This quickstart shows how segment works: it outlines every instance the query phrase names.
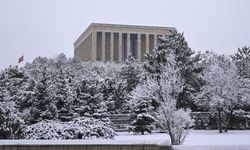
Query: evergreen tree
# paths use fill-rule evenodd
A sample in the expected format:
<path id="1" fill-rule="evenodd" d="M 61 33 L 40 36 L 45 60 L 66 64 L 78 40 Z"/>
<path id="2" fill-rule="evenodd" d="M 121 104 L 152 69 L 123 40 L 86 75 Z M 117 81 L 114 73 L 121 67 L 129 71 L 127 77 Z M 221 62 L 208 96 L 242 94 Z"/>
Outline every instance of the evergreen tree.
<path id="1" fill-rule="evenodd" d="M 4 100 L 5 96 L 5 92 L 6 92 L 5 86 L 3 80 L 4 82 L 4 72 L 1 72 L 0 75 L 0 102 Z"/>
<path id="2" fill-rule="evenodd" d="M 132 91 L 140 82 L 140 71 L 138 63 L 137 63 L 135 58 L 133 58 L 132 54 L 129 54 L 127 61 L 126 59 L 126 64 L 122 67 L 121 76 L 122 79 L 126 81 L 126 89 L 128 93 Z"/>
<path id="3" fill-rule="evenodd" d="M 58 111 L 58 119 L 62 120 L 63 121 L 69 121 L 72 119 L 73 115 L 72 109 L 71 106 L 73 103 L 74 97 L 72 88 L 70 87 L 68 79 L 65 77 L 67 76 L 63 70 L 62 67 L 55 80 L 55 82 L 53 86 L 53 92 L 52 90 L 53 95 L 51 97 L 53 100 Z"/>
<path id="4" fill-rule="evenodd" d="M 23 122 L 21 118 L 20 117 L 20 113 L 17 108 L 16 102 L 18 102 L 19 97 L 20 93 L 19 90 L 21 89 L 27 78 L 24 74 L 24 70 L 21 70 L 17 67 L 10 67 L 1 72 L 0 77 L 0 138 L 9 139 L 14 139 L 22 137 L 22 128 Z"/>
<path id="5" fill-rule="evenodd" d="M 35 81 L 31 78 L 26 82 L 24 83 L 22 87 L 19 91 L 18 98 L 17 96 L 16 106 L 21 114 L 21 117 L 26 121 L 27 121 L 30 115 L 29 113 L 32 107 L 32 103 L 35 101 L 36 97 L 34 90 L 35 90 L 36 85 Z"/>
<path id="6" fill-rule="evenodd" d="M 170 58 L 166 57 L 167 54 L 168 56 L 171 52 L 174 56 L 173 60 L 175 60 L 177 65 L 180 69 L 181 77 L 184 81 L 183 90 L 181 93 L 179 93 L 177 104 L 176 106 L 179 108 L 183 108 L 182 107 L 186 108 L 190 107 L 194 109 L 196 108 L 192 102 L 194 93 L 198 92 L 203 84 L 203 82 L 199 74 L 202 70 L 203 69 L 199 64 L 200 59 L 201 61 L 200 54 L 195 55 L 195 52 L 188 47 L 188 44 L 184 37 L 182 33 L 178 33 L 176 30 L 172 30 L 170 34 L 159 38 L 157 47 L 152 51 L 154 51 L 152 55 L 148 54 L 146 55 L 146 59 L 148 63 L 144 66 L 146 70 L 152 74 L 153 73 L 156 77 L 158 81 L 162 72 L 162 67 L 168 65 L 169 61 Z"/>
<path id="7" fill-rule="evenodd" d="M 19 69 L 17 66 L 11 67 L 10 65 L 10 67 L 4 70 L 4 77 L 2 82 L 6 88 L 7 92 L 8 99 L 14 101 L 16 101 L 18 98 L 19 92 L 20 88 L 21 90 L 23 85 L 28 79 L 28 78 L 23 69 Z"/>
<path id="8" fill-rule="evenodd" d="M 46 68 L 44 68 L 42 74 L 42 78 L 38 82 L 34 90 L 35 94 L 35 98 L 33 102 L 32 100 L 32 105 L 30 111 L 30 115 L 28 119 L 29 123 L 34 124 L 32 123 L 36 123 L 45 119 L 53 119 L 57 118 L 57 110 L 55 105 L 51 99 L 50 94 L 48 94 L 52 91 L 50 91 L 50 87 L 48 81 L 49 79 Z"/>
<path id="9" fill-rule="evenodd" d="M 76 93 L 77 93 L 77 101 L 75 102 L 76 106 L 76 111 L 82 116 L 92 116 L 97 117 L 106 111 L 106 108 L 101 100 L 102 99 L 102 95 L 99 90 L 99 83 L 95 80 L 83 80 L 79 86 Z"/>
<path id="10" fill-rule="evenodd" d="M 0 139 L 16 139 L 21 138 L 23 137 L 23 133 L 22 129 L 23 123 L 21 118 L 20 118 L 15 114 L 14 113 L 16 112 L 10 112 L 12 111 L 10 107 L 7 103 L 1 102 L 0 103 Z"/>
<path id="11" fill-rule="evenodd" d="M 131 122 L 131 127 L 130 125 L 129 130 L 131 130 L 136 133 L 140 132 L 143 136 L 145 132 L 152 133 L 152 130 L 155 128 L 153 124 L 155 122 L 155 118 L 151 115 L 149 114 L 147 109 L 148 107 L 148 103 L 144 101 L 142 102 L 140 102 L 140 103 L 133 111 L 130 118 Z"/>
<path id="12" fill-rule="evenodd" d="M 246 47 L 238 48 L 238 52 L 235 54 L 231 56 L 231 57 L 235 63 L 237 67 L 239 75 L 243 77 L 244 78 L 249 78 L 250 80 L 250 47 L 244 46 Z"/>
<path id="13" fill-rule="evenodd" d="M 152 101 L 153 97 L 150 97 L 153 95 L 154 91 L 155 84 L 154 84 L 150 82 L 146 82 L 138 85 L 135 90 L 133 90 L 130 94 L 130 102 L 129 104 L 131 108 L 131 114 L 130 118 L 131 124 L 130 122 L 129 130 L 134 131 L 132 132 L 144 134 L 144 132 L 146 132 L 151 133 L 154 128 L 155 130 L 155 126 L 154 124 L 156 120 L 153 114 L 154 114 L 155 109 L 152 105 Z"/>

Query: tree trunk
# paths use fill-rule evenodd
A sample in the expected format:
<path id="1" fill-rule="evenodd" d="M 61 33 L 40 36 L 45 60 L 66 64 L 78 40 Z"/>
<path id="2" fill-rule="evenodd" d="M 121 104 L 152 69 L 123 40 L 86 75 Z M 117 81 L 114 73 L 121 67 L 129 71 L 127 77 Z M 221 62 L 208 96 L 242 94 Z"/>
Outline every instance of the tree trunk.
<path id="1" fill-rule="evenodd" d="M 231 110 L 229 114 L 228 114 L 226 119 L 224 132 L 228 132 L 228 128 L 229 124 L 230 121 L 233 113 L 233 110 Z"/>
<path id="2" fill-rule="evenodd" d="M 220 108 L 218 108 L 218 127 L 219 125 L 218 129 L 219 127 L 219 133 L 222 133 L 222 125 L 221 112 Z"/>

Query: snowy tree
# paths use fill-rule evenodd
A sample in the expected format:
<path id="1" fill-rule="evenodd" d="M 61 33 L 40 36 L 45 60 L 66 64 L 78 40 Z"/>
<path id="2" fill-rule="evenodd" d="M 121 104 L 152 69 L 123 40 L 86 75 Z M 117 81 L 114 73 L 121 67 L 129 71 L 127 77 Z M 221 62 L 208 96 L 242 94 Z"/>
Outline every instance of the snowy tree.
<path id="1" fill-rule="evenodd" d="M 154 115 L 157 119 L 158 122 L 161 126 L 170 136 L 172 144 L 175 145 L 181 144 L 184 140 L 192 124 L 192 120 L 189 114 L 190 112 L 189 110 L 179 109 L 177 106 L 177 102 L 179 93 L 183 91 L 183 80 L 181 77 L 181 68 L 179 67 L 174 55 L 173 49 L 161 47 L 160 45 L 156 48 L 155 48 L 152 55 L 148 55 L 147 60 L 145 64 L 145 68 L 149 73 L 146 81 L 146 86 L 140 88 L 143 84 L 137 86 L 137 88 L 132 93 L 132 100 L 136 100 L 141 101 L 142 98 L 150 99 L 158 104 L 158 107 L 156 107 L 157 113 L 154 113 Z"/>
<path id="2" fill-rule="evenodd" d="M 202 90 L 199 94 L 197 98 L 198 98 L 197 104 L 201 105 L 208 108 L 212 113 L 218 116 L 218 127 L 220 134 L 224 125 L 225 132 L 227 130 L 228 124 L 232 115 L 234 111 L 241 108 L 244 103 L 242 97 L 243 85 L 238 75 L 237 76 L 237 71 L 236 67 L 233 62 L 223 56 L 219 56 L 215 54 L 208 54 L 210 55 L 206 61 L 208 64 L 206 70 L 204 70 L 203 77 L 206 83 L 202 88 Z"/>
<path id="3" fill-rule="evenodd" d="M 249 78 L 250 80 L 250 47 L 244 46 L 246 47 L 238 48 L 238 52 L 235 54 L 231 56 L 231 57 L 235 63 L 237 67 L 239 75 L 243 77 L 244 78 Z"/>
<path id="4" fill-rule="evenodd" d="M 6 91 L 6 88 L 4 84 L 4 80 L 5 76 L 4 78 L 4 72 L 0 72 L 0 102 L 4 100 Z"/>
<path id="5" fill-rule="evenodd" d="M 52 60 L 47 58 L 48 57 L 38 57 L 34 59 L 32 63 L 26 63 L 25 67 L 24 67 L 25 69 L 28 73 L 34 80 L 34 81 L 38 81 L 42 79 L 40 78 L 43 78 L 43 72 L 45 67 L 46 67 L 46 71 L 49 72 L 49 71 L 53 71 L 52 66 L 53 62 Z"/>
<path id="6" fill-rule="evenodd" d="M 76 93 L 77 93 L 77 101 L 75 102 L 76 108 L 75 107 L 76 111 L 81 115 L 79 116 L 93 116 L 97 117 L 101 115 L 101 113 L 102 113 L 106 112 L 106 108 L 103 102 L 101 102 L 102 96 L 99 85 L 98 81 L 94 79 L 90 79 L 88 80 L 83 80 L 79 86 Z"/>
<path id="7" fill-rule="evenodd" d="M 22 89 L 23 84 L 28 80 L 27 74 L 26 76 L 25 71 L 24 69 L 21 69 L 16 66 L 12 67 L 10 67 L 4 70 L 4 76 L 2 82 L 2 83 L 6 90 L 5 93 L 7 97 L 8 100 L 15 101 L 18 99 L 19 91 L 19 90 Z"/>
<path id="8" fill-rule="evenodd" d="M 132 91 L 140 82 L 140 71 L 138 63 L 137 63 L 135 58 L 133 58 L 132 54 L 129 54 L 128 57 L 127 61 L 126 59 L 126 64 L 122 67 L 121 76 L 122 79 L 126 81 L 126 89 L 128 93 Z"/>
<path id="9" fill-rule="evenodd" d="M 178 33 L 177 30 L 174 30 L 169 33 L 171 34 L 158 38 L 158 42 L 157 46 L 153 51 L 155 52 L 151 55 L 152 54 L 147 54 L 146 58 L 149 63 L 146 63 L 150 65 L 145 66 L 146 70 L 150 71 L 152 73 L 157 74 L 161 72 L 162 71 L 161 66 L 161 64 L 165 64 L 169 62 L 168 61 L 165 56 L 166 55 L 171 51 L 171 53 L 173 53 L 176 64 L 180 69 L 180 73 L 181 77 L 183 80 L 183 89 L 181 93 L 179 93 L 177 104 L 177 107 L 180 108 L 184 107 L 185 108 L 192 107 L 192 109 L 196 109 L 197 107 L 192 103 L 193 95 L 199 90 L 203 83 L 200 76 L 200 72 L 202 71 L 202 67 L 199 63 L 201 59 L 199 54 L 195 54 L 195 53 L 192 49 L 188 47 L 188 44 L 184 37 L 183 33 Z"/>
<path id="10" fill-rule="evenodd" d="M 13 107 L 12 107 L 8 105 L 10 103 L 0 102 L 0 139 L 15 139 L 22 138 L 23 136 L 23 130 L 22 132 L 23 127 L 22 127 L 24 123 L 22 119 L 16 113 L 16 111 L 13 111 Z"/>
<path id="11" fill-rule="evenodd" d="M 53 60 L 54 62 L 55 68 L 59 69 L 63 68 L 68 64 L 68 60 L 65 54 L 61 53 Z"/>
<path id="12" fill-rule="evenodd" d="M 23 120 L 19 117 L 21 116 L 17 108 L 16 101 L 17 103 L 20 94 L 19 89 L 21 89 L 27 78 L 25 77 L 24 72 L 24 71 L 16 67 L 9 67 L 0 73 L 0 138 L 9 139 L 14 139 L 22 137 L 22 132 Z"/>
<path id="13" fill-rule="evenodd" d="M 155 130 L 155 121 L 156 121 L 154 113 L 153 113 L 156 109 L 157 108 L 152 105 L 154 101 L 150 96 L 155 92 L 154 84 L 150 82 L 146 82 L 138 85 L 131 93 L 129 98 L 130 98 L 129 104 L 131 108 L 131 114 L 130 118 L 131 122 L 129 127 L 127 128 L 130 130 L 136 133 L 141 133 L 143 136 L 144 132 L 146 132 L 151 133 L 154 128 Z"/>
<path id="14" fill-rule="evenodd" d="M 193 121 L 190 116 L 190 110 L 184 110 L 183 108 L 179 108 L 175 105 L 179 104 L 177 102 L 178 95 L 183 89 L 183 82 L 181 78 L 181 76 L 179 72 L 178 67 L 176 67 L 174 61 L 167 65 L 159 83 L 158 84 L 158 96 L 153 98 L 159 99 L 160 105 L 159 104 L 158 115 L 158 120 L 163 130 L 166 130 L 169 135 L 171 139 L 171 143 L 174 145 L 178 145 L 183 143 L 189 131 L 193 124 Z"/>
<path id="15" fill-rule="evenodd" d="M 69 84 L 69 79 L 67 79 L 65 71 L 61 68 L 58 74 L 55 79 L 55 83 L 53 85 L 53 91 L 50 92 L 54 95 L 51 96 L 52 101 L 54 102 L 56 107 L 58 111 L 58 119 L 60 119 L 63 121 L 69 121 L 72 119 L 73 115 L 73 111 L 71 106 L 73 103 L 74 98 L 74 94 L 72 89 Z"/>
<path id="16" fill-rule="evenodd" d="M 36 85 L 34 90 L 35 94 L 35 99 L 33 99 L 32 104 L 30 111 L 30 115 L 28 119 L 28 122 L 32 124 L 40 121 L 46 119 L 53 119 L 57 118 L 58 114 L 57 113 L 57 109 L 55 105 L 52 101 L 49 93 L 51 92 L 50 89 L 49 82 L 48 84 L 49 78 L 46 68 L 44 68 L 42 74 L 42 76 L 40 80 Z"/>
<path id="17" fill-rule="evenodd" d="M 36 98 L 35 91 L 34 91 L 36 86 L 36 82 L 31 78 L 26 82 L 24 83 L 21 89 L 20 88 L 18 94 L 15 104 L 16 104 L 16 108 L 18 108 L 18 109 L 21 114 L 22 119 L 26 120 L 27 122 L 30 115 L 30 111 L 32 107 L 32 103 L 34 102 Z"/>
<path id="18" fill-rule="evenodd" d="M 124 105 L 125 107 L 126 101 L 126 97 L 127 93 L 125 87 L 126 89 L 124 82 L 121 81 L 121 80 L 108 77 L 106 77 L 100 82 L 101 86 L 100 84 L 101 93 L 103 94 L 102 101 L 104 101 L 105 102 L 107 107 L 107 111 L 112 114 L 113 113 L 121 113 L 124 111 L 126 111 Z"/>

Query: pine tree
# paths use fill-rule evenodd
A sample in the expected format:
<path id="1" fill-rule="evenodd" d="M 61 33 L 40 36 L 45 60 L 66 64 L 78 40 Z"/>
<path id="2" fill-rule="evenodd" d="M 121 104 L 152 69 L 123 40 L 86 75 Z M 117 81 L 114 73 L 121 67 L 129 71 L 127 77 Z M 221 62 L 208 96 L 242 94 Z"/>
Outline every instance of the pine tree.
<path id="1" fill-rule="evenodd" d="M 20 118 L 14 118 L 17 116 L 12 116 L 11 112 L 12 111 L 5 107 L 4 105 L 3 107 L 3 103 L 0 103 L 0 135 L 0 139 L 13 139 L 20 138 L 22 136 L 21 125 Z"/>
<path id="2" fill-rule="evenodd" d="M 55 80 L 55 84 L 53 86 L 53 96 L 50 97 L 54 100 L 53 101 L 58 111 L 58 119 L 62 120 L 63 121 L 69 121 L 72 119 L 73 115 L 73 113 L 71 109 L 71 105 L 73 104 L 74 97 L 72 88 L 69 85 L 68 79 L 65 77 L 67 76 L 63 70 L 62 67 Z"/>
<path id="3" fill-rule="evenodd" d="M 19 90 L 23 88 L 22 87 L 26 80 L 27 79 L 25 75 L 24 70 L 21 70 L 17 67 L 10 67 L 1 72 L 0 77 L 0 138 L 10 139 L 14 139 L 22 137 L 22 129 L 23 121 L 21 117 L 20 119 L 20 113 L 17 108 L 16 102 L 18 102 L 18 99 L 20 94 Z"/>
<path id="4" fill-rule="evenodd" d="M 154 124 L 156 120 L 154 116 L 152 115 L 155 113 L 152 113 L 156 110 L 152 105 L 152 100 L 153 98 L 151 94 L 154 93 L 154 88 L 153 90 L 155 84 L 149 82 L 143 83 L 142 83 L 137 86 L 135 90 L 133 90 L 130 94 L 130 102 L 129 104 L 131 108 L 131 114 L 130 118 L 131 124 L 130 122 L 129 130 L 134 131 L 132 132 L 144 134 L 144 132 L 146 132 L 151 133 L 154 128 L 155 130 L 155 124 Z"/>
<path id="5" fill-rule="evenodd" d="M 50 95 L 49 93 L 51 92 L 50 89 L 48 82 L 49 79 L 46 68 L 44 68 L 42 74 L 42 78 L 38 82 L 34 90 L 35 94 L 35 98 L 33 102 L 32 100 L 32 105 L 30 111 L 30 115 L 28 120 L 30 124 L 36 123 L 42 120 L 47 119 L 53 119 L 57 118 L 57 109 L 55 105 L 51 100 Z"/>
<path id="6" fill-rule="evenodd" d="M 106 111 L 102 104 L 104 103 L 101 103 L 102 95 L 99 90 L 99 83 L 95 80 L 83 80 L 79 86 L 76 93 L 77 93 L 76 111 L 80 114 L 80 116 L 90 116 L 98 117 L 102 113 Z"/>
<path id="7" fill-rule="evenodd" d="M 149 114 L 147 108 L 148 110 L 148 103 L 145 101 L 141 101 L 136 107 L 133 111 L 130 118 L 131 122 L 131 127 L 130 125 L 129 130 L 134 131 L 132 132 L 138 133 L 139 131 L 143 136 L 145 132 L 152 133 L 152 130 L 155 128 L 153 124 L 155 122 L 155 118 L 151 115 Z"/>
<path id="8" fill-rule="evenodd" d="M 126 89 L 128 93 L 132 91 L 140 82 L 140 72 L 139 65 L 137 63 L 135 58 L 130 54 L 129 55 L 127 61 L 126 59 L 126 64 L 122 67 L 121 76 L 122 79 L 126 81 Z"/>
<path id="9" fill-rule="evenodd" d="M 239 75 L 243 77 L 244 78 L 249 78 L 250 80 L 250 47 L 244 46 L 246 47 L 238 48 L 238 52 L 235 54 L 231 56 L 231 57 L 235 63 L 237 67 Z"/>
<path id="10" fill-rule="evenodd" d="M 194 109 L 196 108 L 192 102 L 194 93 L 198 92 L 203 84 L 203 82 L 199 75 L 201 72 L 203 68 L 199 65 L 199 63 L 201 59 L 200 54 L 195 55 L 195 52 L 188 47 L 188 44 L 184 37 L 183 33 L 179 33 L 175 30 L 174 30 L 170 32 L 170 34 L 159 38 L 157 47 L 153 50 L 155 52 L 151 55 L 147 53 L 146 59 L 149 63 L 146 63 L 145 69 L 149 72 L 155 74 L 156 77 L 159 81 L 160 75 L 162 72 L 162 67 L 168 65 L 168 62 L 171 62 L 171 60 L 166 60 L 171 58 L 165 57 L 171 53 L 174 55 L 174 60 L 176 61 L 176 65 L 180 68 L 181 77 L 184 81 L 183 90 L 181 93 L 179 93 L 177 104 L 176 106 L 179 108 L 188 108 L 190 107 Z"/>
<path id="11" fill-rule="evenodd" d="M 5 96 L 5 90 L 6 92 L 5 86 L 3 80 L 4 82 L 4 72 L 1 72 L 0 75 L 0 102 L 4 100 Z"/>
<path id="12" fill-rule="evenodd" d="M 32 105 L 36 98 L 35 92 L 34 91 L 36 86 L 36 82 L 31 78 L 26 82 L 24 83 L 21 89 L 19 89 L 19 93 L 16 102 L 16 106 L 21 114 L 21 117 L 26 121 L 27 121 L 29 117 L 29 113 L 31 109 Z"/>

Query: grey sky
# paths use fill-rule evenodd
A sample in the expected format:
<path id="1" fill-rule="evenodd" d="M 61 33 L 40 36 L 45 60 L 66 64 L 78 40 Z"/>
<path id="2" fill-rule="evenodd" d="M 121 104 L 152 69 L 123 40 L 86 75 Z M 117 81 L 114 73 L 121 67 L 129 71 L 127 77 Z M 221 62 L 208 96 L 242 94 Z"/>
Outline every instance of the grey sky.
<path id="1" fill-rule="evenodd" d="M 135 25 L 147 25 L 176 27 L 179 31 L 183 32 L 191 48 L 197 51 L 213 50 L 215 52 L 222 54 L 231 54 L 236 52 L 237 48 L 247 45 L 250 46 L 250 0 L 155 0 L 0 0 L 0 70 L 11 65 L 16 65 L 19 57 L 24 55 L 25 62 L 29 62 L 38 56 L 44 56 L 53 57 L 62 52 L 69 57 L 73 57 L 73 43 L 78 37 L 87 27 L 91 22 L 102 23 L 130 24 Z"/>

